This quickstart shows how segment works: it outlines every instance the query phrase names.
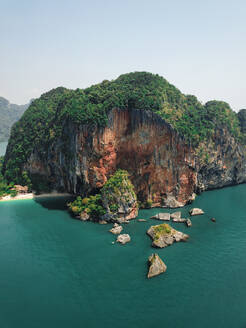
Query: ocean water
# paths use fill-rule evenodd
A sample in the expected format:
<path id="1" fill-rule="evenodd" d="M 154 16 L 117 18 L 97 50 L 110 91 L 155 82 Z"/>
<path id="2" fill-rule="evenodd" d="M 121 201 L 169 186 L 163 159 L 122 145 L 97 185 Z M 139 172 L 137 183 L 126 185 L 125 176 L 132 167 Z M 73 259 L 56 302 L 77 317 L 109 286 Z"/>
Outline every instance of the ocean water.
<path id="1" fill-rule="evenodd" d="M 187 243 L 177 243 L 164 249 L 152 249 L 150 239 L 146 234 L 148 226 L 160 223 L 154 219 L 143 222 L 133 221 L 124 227 L 124 232 L 131 235 L 132 241 L 127 245 L 112 244 L 116 237 L 107 231 L 111 226 L 77 221 L 71 218 L 65 208 L 66 200 L 57 198 L 49 199 L 0 202 L 0 328 L 55 328 L 96 327 L 134 328 L 138 327 L 201 328 L 246 328 L 246 184 L 219 190 L 207 192 L 198 197 L 192 206 L 203 208 L 206 214 L 192 218 L 193 227 L 187 228 L 184 224 L 172 223 L 173 227 L 191 235 Z M 147 280 L 147 258 L 153 252 L 157 252 L 167 265 L 166 274 Z M 138 218 L 148 218 L 161 209 L 141 210 Z M 187 217 L 191 205 L 182 209 L 183 217 Z M 211 216 L 216 218 L 216 224 L 210 221 Z"/>

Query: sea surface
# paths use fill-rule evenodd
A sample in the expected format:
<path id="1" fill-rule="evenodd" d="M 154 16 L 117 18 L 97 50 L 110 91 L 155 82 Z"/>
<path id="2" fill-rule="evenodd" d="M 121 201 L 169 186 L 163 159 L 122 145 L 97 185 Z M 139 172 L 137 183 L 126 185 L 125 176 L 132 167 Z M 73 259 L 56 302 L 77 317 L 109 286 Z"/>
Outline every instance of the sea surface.
<path id="1" fill-rule="evenodd" d="M 112 244 L 116 238 L 108 231 L 112 225 L 100 225 L 72 219 L 66 209 L 66 199 L 56 198 L 46 198 L 35 200 L 19 200 L 0 203 L 0 328 L 79 328 L 83 327 L 90 328 L 154 328 L 158 327 L 179 328 L 246 328 L 246 184 L 237 186 L 204 193 L 196 199 L 194 203 L 182 209 L 183 217 L 187 217 L 190 207 L 199 207 L 206 211 L 205 215 L 192 218 L 193 227 L 188 228 L 182 223 L 170 224 L 175 228 L 189 234 L 191 239 L 185 243 L 177 243 L 164 249 L 152 249 L 150 239 L 146 234 L 147 227 L 160 222 L 149 218 L 153 214 L 166 211 L 162 209 L 141 210 L 138 218 L 145 218 L 148 222 L 139 222 L 135 220 L 124 226 L 124 232 L 131 234 L 132 241 L 127 245 Z M 167 265 L 166 274 L 147 280 L 147 258 L 153 252 L 157 252 Z M 216 224 L 210 221 L 211 216 L 216 218 Z"/>

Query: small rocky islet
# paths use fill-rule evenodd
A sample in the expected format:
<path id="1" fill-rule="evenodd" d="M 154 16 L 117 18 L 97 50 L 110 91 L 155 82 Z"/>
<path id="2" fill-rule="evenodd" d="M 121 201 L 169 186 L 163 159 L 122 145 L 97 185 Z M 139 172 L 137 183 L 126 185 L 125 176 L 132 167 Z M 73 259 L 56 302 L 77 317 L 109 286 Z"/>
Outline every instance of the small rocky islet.
<path id="1" fill-rule="evenodd" d="M 153 226 L 152 226 L 148 229 L 147 233 L 152 239 L 152 246 L 154 247 L 163 248 L 172 245 L 174 242 L 187 241 L 189 237 L 188 235 L 176 230 L 169 225 L 165 223 L 162 224 Z"/>
<path id="2" fill-rule="evenodd" d="M 149 268 L 147 276 L 147 278 L 151 278 L 156 276 L 160 274 L 165 272 L 167 270 L 167 266 L 166 265 L 159 256 L 159 255 L 155 253 L 150 256 L 149 255 L 148 262 Z"/>

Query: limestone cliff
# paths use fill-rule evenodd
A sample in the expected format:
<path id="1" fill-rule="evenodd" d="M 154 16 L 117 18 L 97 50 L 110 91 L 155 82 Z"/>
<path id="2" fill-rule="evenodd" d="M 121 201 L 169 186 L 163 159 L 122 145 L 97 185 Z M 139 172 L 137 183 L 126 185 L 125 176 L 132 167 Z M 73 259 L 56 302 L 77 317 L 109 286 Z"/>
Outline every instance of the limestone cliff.
<path id="1" fill-rule="evenodd" d="M 119 169 L 127 170 L 139 201 L 158 206 L 179 207 L 194 199 L 195 192 L 246 182 L 246 170 L 244 118 L 232 111 L 229 105 L 220 101 L 210 101 L 203 106 L 194 96 L 186 96 L 160 76 L 145 72 L 135 72 L 123 75 L 113 81 L 106 81 L 86 89 L 67 90 L 61 87 L 50 91 L 34 101 L 17 124 L 13 127 L 3 166 L 3 173 L 7 181 L 17 184 L 27 184 L 34 187 L 50 188 L 83 196 L 97 193 L 105 184 L 109 177 Z"/>
<path id="2" fill-rule="evenodd" d="M 245 147 L 236 142 L 234 138 L 229 134 L 226 128 L 218 128 L 213 139 L 213 143 L 206 144 L 206 152 L 208 155 L 207 160 L 204 161 L 200 156 L 197 156 L 196 164 L 196 171 L 198 172 L 197 185 L 197 190 L 201 191 L 218 188 L 241 183 L 246 182 L 246 156 Z"/>
<path id="3" fill-rule="evenodd" d="M 110 112 L 108 124 L 105 128 L 92 128 L 85 125 L 76 125 L 70 122 L 64 122 L 62 137 L 49 147 L 45 160 L 36 149 L 32 154 L 26 166 L 27 170 L 31 173 L 37 173 L 43 175 L 51 181 L 54 189 L 85 195 L 102 187 L 110 176 L 119 168 L 127 170 L 130 174 L 130 179 L 134 185 L 139 201 L 153 200 L 153 205 L 182 206 L 191 200 L 195 192 L 243 182 L 246 180 L 246 162 L 242 148 L 223 130 L 218 130 L 213 144 L 209 150 L 209 159 L 205 164 L 195 150 L 167 123 L 154 113 L 142 110 L 119 110 L 115 109 Z"/>
<path id="4" fill-rule="evenodd" d="M 186 203 L 192 196 L 197 184 L 197 173 L 195 169 L 195 161 L 194 152 L 190 146 L 186 144 L 184 139 L 175 132 L 172 127 L 155 114 L 151 112 L 140 110 L 120 110 L 114 109 L 109 115 L 108 125 L 103 129 L 93 128 L 83 125 L 75 125 L 69 122 L 64 123 L 63 137 L 50 146 L 45 159 L 40 155 L 37 149 L 31 155 L 25 168 L 32 174 L 40 174 L 51 180 L 54 189 L 63 190 L 73 193 L 85 194 L 101 188 L 110 176 L 119 168 L 127 170 L 133 183 L 139 200 L 152 199 L 154 204 L 159 205 L 166 201 L 168 196 L 173 196 L 181 205 Z"/>

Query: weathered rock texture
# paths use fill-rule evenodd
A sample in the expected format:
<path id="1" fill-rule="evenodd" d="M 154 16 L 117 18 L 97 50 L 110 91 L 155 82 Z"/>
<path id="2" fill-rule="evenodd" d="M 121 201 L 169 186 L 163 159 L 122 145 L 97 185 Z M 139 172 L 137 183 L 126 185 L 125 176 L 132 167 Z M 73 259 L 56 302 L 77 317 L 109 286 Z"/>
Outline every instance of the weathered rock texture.
<path id="1" fill-rule="evenodd" d="M 116 223 L 115 223 L 112 229 L 108 230 L 112 233 L 115 234 L 120 234 L 122 232 L 123 228 L 123 227 L 119 225 Z"/>
<path id="2" fill-rule="evenodd" d="M 165 272 L 167 268 L 167 267 L 165 264 L 158 255 L 158 254 L 154 253 L 156 254 L 152 254 L 148 259 L 149 269 L 147 276 L 149 278 L 151 278 Z"/>
<path id="3" fill-rule="evenodd" d="M 190 219 L 188 218 L 186 221 L 186 223 L 187 227 L 191 227 L 192 225 L 192 223 Z"/>
<path id="4" fill-rule="evenodd" d="M 204 214 L 204 211 L 202 209 L 198 208 L 192 208 L 189 212 L 191 216 L 202 215 Z"/>
<path id="5" fill-rule="evenodd" d="M 152 246 L 154 247 L 163 248 L 173 244 L 175 242 L 186 241 L 189 237 L 188 235 L 174 229 L 167 224 L 163 224 L 159 225 L 152 226 L 148 229 L 147 234 L 153 239 Z"/>
<path id="6" fill-rule="evenodd" d="M 172 219 L 181 219 L 181 212 L 179 211 L 180 212 L 175 212 L 170 215 Z"/>
<path id="7" fill-rule="evenodd" d="M 127 234 L 120 234 L 117 238 L 117 239 L 116 241 L 124 245 L 125 244 L 131 241 L 131 239 L 129 235 Z"/>
<path id="8" fill-rule="evenodd" d="M 211 189 L 220 188 L 226 186 L 238 184 L 246 182 L 246 160 L 245 147 L 236 142 L 234 138 L 229 134 L 227 129 L 217 128 L 216 133 L 213 139 L 213 144 L 206 145 L 206 150 L 208 154 L 208 160 L 204 162 L 204 161 L 197 159 L 197 166 L 196 171 L 198 172 L 197 181 L 197 190 L 202 191 Z"/>
<path id="9" fill-rule="evenodd" d="M 55 189 L 77 194 L 85 195 L 102 187 L 110 176 L 119 168 L 127 170 L 130 175 L 130 179 L 134 185 L 138 200 L 145 201 L 150 198 L 153 202 L 153 206 L 160 206 L 179 207 L 194 199 L 194 192 L 221 187 L 246 181 L 246 162 L 242 149 L 225 130 L 218 130 L 214 140 L 214 145 L 210 150 L 209 163 L 205 164 L 196 154 L 195 150 L 167 123 L 158 116 L 152 112 L 141 110 L 120 110 L 114 109 L 109 114 L 108 125 L 104 128 L 91 127 L 84 125 L 77 125 L 65 120 L 61 138 L 50 146 L 46 154 L 40 154 L 38 149 L 34 150 L 26 166 L 27 171 L 45 176 Z"/>
<path id="10" fill-rule="evenodd" d="M 75 193 L 85 194 L 96 190 L 104 185 L 110 175 L 114 173 L 117 168 L 126 169 L 129 173 L 139 200 L 143 201 L 151 198 L 156 206 L 161 204 L 171 194 L 181 205 L 186 203 L 191 197 L 197 184 L 197 174 L 195 170 L 195 161 L 191 147 L 185 143 L 185 140 L 174 131 L 171 126 L 154 113 L 141 110 L 120 110 L 114 109 L 109 115 L 108 125 L 102 129 L 80 125 L 75 125 L 70 122 L 64 122 L 62 138 L 49 147 L 45 159 L 36 149 L 31 156 L 26 167 L 31 174 L 40 174 L 46 176 L 48 180 L 52 182 L 54 189 Z"/>
<path id="11" fill-rule="evenodd" d="M 106 214 L 102 217 L 106 220 L 116 221 L 122 223 L 134 218 L 138 215 L 138 208 L 137 197 L 134 191 L 134 187 L 128 177 L 128 172 L 123 170 L 118 170 L 107 182 L 101 190 L 102 202 L 103 206 L 106 210 Z"/>
<path id="12" fill-rule="evenodd" d="M 151 219 L 155 219 L 165 221 L 170 221 L 170 213 L 159 213 L 151 217 Z"/>

